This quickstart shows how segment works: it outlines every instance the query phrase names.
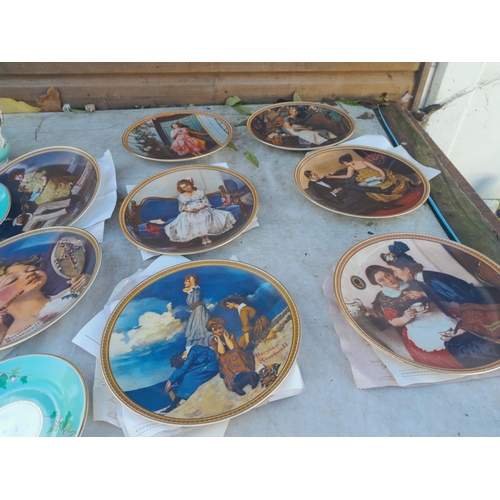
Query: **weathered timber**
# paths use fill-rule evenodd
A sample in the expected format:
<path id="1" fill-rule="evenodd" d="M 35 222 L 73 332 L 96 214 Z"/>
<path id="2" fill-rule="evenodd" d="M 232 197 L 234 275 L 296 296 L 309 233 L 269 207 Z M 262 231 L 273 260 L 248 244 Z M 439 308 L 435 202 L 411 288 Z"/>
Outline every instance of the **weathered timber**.
<path id="1" fill-rule="evenodd" d="M 431 196 L 445 219 L 462 244 L 466 245 L 480 252 L 500 264 L 500 222 L 463 176 L 445 155 L 412 115 L 397 104 L 392 103 L 388 106 L 383 108 L 383 115 L 396 138 L 414 158 L 422 164 L 440 170 L 441 174 L 430 181 L 431 187 Z"/>

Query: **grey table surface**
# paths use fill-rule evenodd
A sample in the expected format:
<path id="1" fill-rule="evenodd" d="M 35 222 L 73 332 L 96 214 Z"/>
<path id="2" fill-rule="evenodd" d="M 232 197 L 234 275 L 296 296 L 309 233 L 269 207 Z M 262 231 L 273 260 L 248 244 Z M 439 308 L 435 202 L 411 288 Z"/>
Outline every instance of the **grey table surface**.
<path id="1" fill-rule="evenodd" d="M 3 131 L 11 143 L 10 160 L 39 148 L 54 146 L 70 146 L 79 148 L 99 159 L 108 148 L 115 163 L 118 188 L 118 202 L 112 217 L 105 224 L 102 265 L 96 280 L 79 304 L 48 329 L 18 346 L 7 358 L 30 353 L 52 353 L 72 361 L 82 372 L 89 388 L 90 400 L 88 417 L 83 436 L 123 436 L 121 430 L 107 423 L 92 421 L 92 389 L 94 377 L 95 358 L 72 342 L 73 337 L 104 306 L 117 282 L 147 265 L 136 247 L 125 238 L 119 227 L 118 211 L 127 192 L 126 185 L 134 185 L 159 172 L 180 166 L 226 162 L 230 168 L 246 176 L 255 186 L 259 195 L 258 227 L 243 234 L 222 247 L 187 257 L 192 260 L 237 258 L 267 271 L 279 280 L 292 294 L 301 318 L 302 340 L 297 360 L 306 386 L 302 394 L 265 405 L 232 419 L 225 436 L 496 436 L 500 434 L 499 394 L 500 381 L 498 377 L 432 386 L 360 390 L 356 388 L 348 361 L 342 351 L 328 311 L 322 288 L 325 278 L 332 275 L 337 262 L 351 246 L 372 236 L 396 232 L 412 232 L 447 237 L 427 204 L 404 216 L 375 220 L 349 217 L 327 211 L 307 200 L 294 184 L 294 169 L 305 153 L 272 148 L 253 139 L 242 122 L 246 118 L 228 106 L 188 107 L 216 113 L 233 123 L 236 151 L 227 147 L 209 156 L 186 162 L 161 163 L 135 157 L 122 146 L 122 135 L 129 126 L 142 118 L 181 108 L 98 111 L 92 114 L 70 113 L 37 113 L 5 115 Z M 353 138 L 368 134 L 386 135 L 376 119 L 359 119 L 366 108 L 346 107 L 357 125 Z M 261 161 L 258 169 L 243 156 L 248 149 Z M 255 111 L 261 106 L 246 106 Z"/>

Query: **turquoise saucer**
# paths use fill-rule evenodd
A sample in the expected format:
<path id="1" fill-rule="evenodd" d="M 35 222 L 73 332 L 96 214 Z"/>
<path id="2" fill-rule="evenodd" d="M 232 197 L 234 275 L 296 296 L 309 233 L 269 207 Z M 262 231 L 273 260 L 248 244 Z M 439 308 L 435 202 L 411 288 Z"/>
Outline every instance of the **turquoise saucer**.
<path id="1" fill-rule="evenodd" d="M 46 354 L 35 354 L 16 357 L 0 362 L 0 437 L 76 437 L 82 435 L 88 408 L 88 390 L 82 375 L 74 365 L 58 356 Z"/>
<path id="2" fill-rule="evenodd" d="M 10 191 L 6 187 L 6 186 L 0 183 L 0 223 L 4 221 L 8 214 L 11 206 L 11 198 Z"/>

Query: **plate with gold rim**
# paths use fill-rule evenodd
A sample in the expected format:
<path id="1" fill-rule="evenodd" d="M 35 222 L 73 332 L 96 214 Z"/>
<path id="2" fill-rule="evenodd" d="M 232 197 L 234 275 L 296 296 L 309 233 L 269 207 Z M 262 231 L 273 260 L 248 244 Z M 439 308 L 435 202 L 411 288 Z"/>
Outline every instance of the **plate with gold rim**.
<path id="1" fill-rule="evenodd" d="M 295 182 L 302 194 L 309 200 L 327 210 L 338 213 L 355 217 L 374 218 L 385 218 L 406 214 L 420 207 L 427 199 L 430 193 L 430 183 L 418 167 L 404 158 L 385 150 L 360 145 L 346 146 L 341 145 L 326 148 L 310 153 L 299 162 L 295 170 Z"/>
<path id="2" fill-rule="evenodd" d="M 462 374 L 482 373 L 500 368 L 500 266 L 475 250 L 455 242 L 432 236 L 408 233 L 396 233 L 374 237 L 355 245 L 340 260 L 334 273 L 334 288 L 337 301 L 343 313 L 357 332 L 373 345 L 387 354 L 402 362 L 432 371 Z"/>
<path id="3" fill-rule="evenodd" d="M 131 410 L 151 420 L 173 425 L 194 426 L 223 421 L 250 410 L 261 403 L 277 389 L 291 369 L 298 353 L 301 333 L 299 316 L 292 297 L 279 281 L 267 273 L 249 264 L 227 260 L 206 260 L 177 265 L 154 275 L 135 287 L 115 308 L 106 325 L 101 346 L 101 363 L 106 381 L 117 398 Z"/>
<path id="4" fill-rule="evenodd" d="M 72 363 L 58 356 L 46 354 L 32 354 L 15 357 L 0 362 L 0 437 L 77 437 L 82 434 L 88 411 L 88 389 L 81 373 Z"/>
<path id="5" fill-rule="evenodd" d="M 265 144 L 282 149 L 301 151 L 310 151 L 342 142 L 353 134 L 355 127 L 354 121 L 348 114 L 333 107 L 323 104 L 311 102 L 285 102 L 264 107 L 257 111 L 248 119 L 247 128 L 252 137 Z"/>
<path id="6" fill-rule="evenodd" d="M 71 226 L 86 212 L 96 197 L 100 184 L 100 169 L 96 160 L 87 153 L 77 148 L 60 146 L 40 149 L 19 157 L 0 170 L 0 182 L 9 190 L 11 201 L 7 216 L 0 225 L 0 241 L 40 228 L 58 226 Z"/>
<path id="7" fill-rule="evenodd" d="M 49 327 L 76 305 L 92 284 L 97 274 L 101 260 L 101 251 L 97 240 L 88 232 L 77 228 L 65 227 L 56 227 L 35 230 L 12 238 L 0 243 L 0 350 L 9 348 L 27 340 Z"/>
<path id="8" fill-rule="evenodd" d="M 155 115 L 141 120 L 130 126 L 124 133 L 122 139 L 123 146 L 131 153 L 139 157 L 155 161 L 168 162 L 184 161 L 206 156 L 222 149 L 231 141 L 233 134 L 233 129 L 230 123 L 222 117 L 208 112 L 179 110 Z"/>
<path id="9" fill-rule="evenodd" d="M 145 180 L 131 191 L 122 204 L 119 217 L 121 229 L 126 238 L 138 247 L 148 251 L 162 254 L 181 255 L 205 252 L 221 246 L 231 241 L 247 229 L 254 220 L 258 209 L 258 198 L 256 190 L 249 180 L 235 171 L 220 167 L 201 165 L 195 165 L 172 169 L 157 174 Z"/>

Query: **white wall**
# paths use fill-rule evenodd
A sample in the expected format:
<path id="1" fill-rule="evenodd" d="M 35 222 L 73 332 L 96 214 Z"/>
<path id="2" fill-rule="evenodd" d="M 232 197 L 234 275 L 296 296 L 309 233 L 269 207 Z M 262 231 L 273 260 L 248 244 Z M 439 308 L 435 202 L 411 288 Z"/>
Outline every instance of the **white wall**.
<path id="1" fill-rule="evenodd" d="M 428 95 L 421 107 L 433 104 L 443 104 L 442 108 L 431 114 L 423 125 L 427 132 L 483 199 L 500 199 L 500 63 L 439 63 L 433 76 Z"/>

